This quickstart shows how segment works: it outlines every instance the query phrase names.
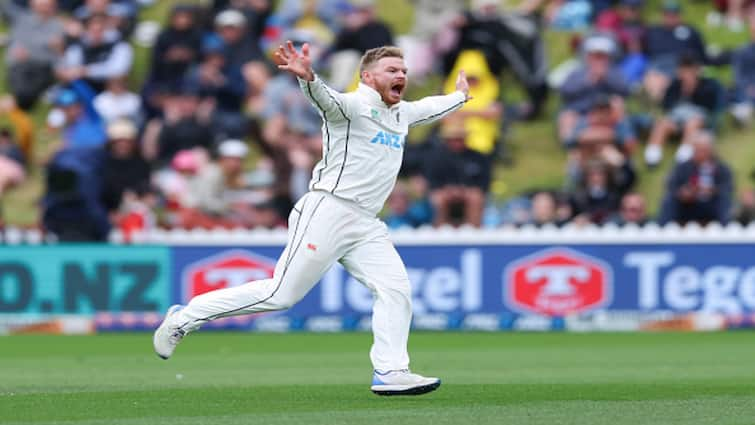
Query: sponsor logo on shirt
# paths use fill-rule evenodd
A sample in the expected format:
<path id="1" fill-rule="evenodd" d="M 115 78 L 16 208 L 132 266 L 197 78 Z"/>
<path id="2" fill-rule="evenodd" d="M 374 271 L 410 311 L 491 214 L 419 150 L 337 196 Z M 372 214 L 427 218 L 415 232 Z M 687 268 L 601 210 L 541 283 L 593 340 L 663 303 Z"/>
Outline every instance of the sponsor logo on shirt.
<path id="1" fill-rule="evenodd" d="M 404 145 L 404 139 L 403 135 L 395 134 L 383 131 L 379 131 L 371 140 L 370 143 L 384 145 L 394 149 L 402 149 Z"/>

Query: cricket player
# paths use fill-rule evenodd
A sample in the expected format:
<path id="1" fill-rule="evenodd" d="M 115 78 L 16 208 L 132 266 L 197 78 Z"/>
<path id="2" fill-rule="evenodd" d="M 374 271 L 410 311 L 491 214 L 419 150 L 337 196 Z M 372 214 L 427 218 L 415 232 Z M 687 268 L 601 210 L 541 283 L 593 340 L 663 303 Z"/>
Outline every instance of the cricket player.
<path id="1" fill-rule="evenodd" d="M 302 91 L 322 117 L 323 156 L 314 169 L 308 192 L 297 202 L 288 219 L 288 241 L 271 278 L 202 294 L 192 299 L 186 306 L 174 305 L 169 309 L 163 322 L 153 335 L 154 349 L 161 358 L 168 359 L 184 336 L 209 321 L 229 316 L 287 309 L 303 298 L 337 260 L 353 276 L 372 291 L 374 298 L 372 324 L 374 339 L 370 354 L 374 372 L 371 390 L 378 395 L 416 395 L 436 390 L 440 385 L 440 379 L 410 373 L 407 343 L 412 314 L 410 282 L 404 265 L 388 236 L 386 225 L 376 217 L 395 185 L 409 128 L 433 122 L 458 109 L 468 100 L 469 86 L 463 71 L 459 73 L 455 92 L 448 95 L 428 97 L 414 102 L 401 101 L 407 86 L 407 71 L 400 48 L 389 46 L 368 50 L 361 59 L 359 85 L 356 91 L 344 94 L 332 90 L 312 70 L 308 44 L 304 44 L 299 52 L 290 40 L 273 53 L 279 68 L 296 76 Z"/>

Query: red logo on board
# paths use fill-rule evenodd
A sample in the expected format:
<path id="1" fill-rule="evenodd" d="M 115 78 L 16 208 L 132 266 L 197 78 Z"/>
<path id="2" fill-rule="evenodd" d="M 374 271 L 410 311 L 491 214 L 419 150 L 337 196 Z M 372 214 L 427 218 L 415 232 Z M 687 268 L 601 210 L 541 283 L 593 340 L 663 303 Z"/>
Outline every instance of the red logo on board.
<path id="1" fill-rule="evenodd" d="M 272 277 L 275 267 L 275 260 L 253 254 L 249 251 L 239 250 L 228 250 L 220 253 L 187 266 L 182 276 L 182 299 L 185 303 L 195 296 L 214 290 L 242 285 L 248 282 Z"/>
<path id="2" fill-rule="evenodd" d="M 565 248 L 557 248 L 539 252 L 510 264 L 504 274 L 504 301 L 513 310 L 550 316 L 561 316 L 588 311 L 607 305 L 611 301 L 613 284 L 611 268 L 599 259 Z"/>

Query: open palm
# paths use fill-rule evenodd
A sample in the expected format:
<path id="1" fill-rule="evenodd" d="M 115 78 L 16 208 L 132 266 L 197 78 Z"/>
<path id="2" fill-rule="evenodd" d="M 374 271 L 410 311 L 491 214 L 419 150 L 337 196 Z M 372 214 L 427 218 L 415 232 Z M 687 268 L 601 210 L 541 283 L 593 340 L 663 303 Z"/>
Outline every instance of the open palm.
<path id="1" fill-rule="evenodd" d="M 292 41 L 288 40 L 285 45 L 281 45 L 274 53 L 279 69 L 287 71 L 295 75 L 300 78 L 310 81 L 314 80 L 314 74 L 311 67 L 311 59 L 309 53 L 309 43 L 304 43 L 300 53 L 294 47 Z"/>

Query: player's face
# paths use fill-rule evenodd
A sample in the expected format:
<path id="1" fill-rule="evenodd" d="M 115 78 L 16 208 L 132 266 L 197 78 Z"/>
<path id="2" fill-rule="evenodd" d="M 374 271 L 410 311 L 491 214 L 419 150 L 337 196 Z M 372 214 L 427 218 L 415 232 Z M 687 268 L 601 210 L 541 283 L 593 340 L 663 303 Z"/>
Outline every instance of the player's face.
<path id="1" fill-rule="evenodd" d="M 394 57 L 383 57 L 368 69 L 364 71 L 363 80 L 366 84 L 374 89 L 380 94 L 383 101 L 390 106 L 399 102 L 403 95 L 407 85 L 407 68 L 402 58 Z"/>

